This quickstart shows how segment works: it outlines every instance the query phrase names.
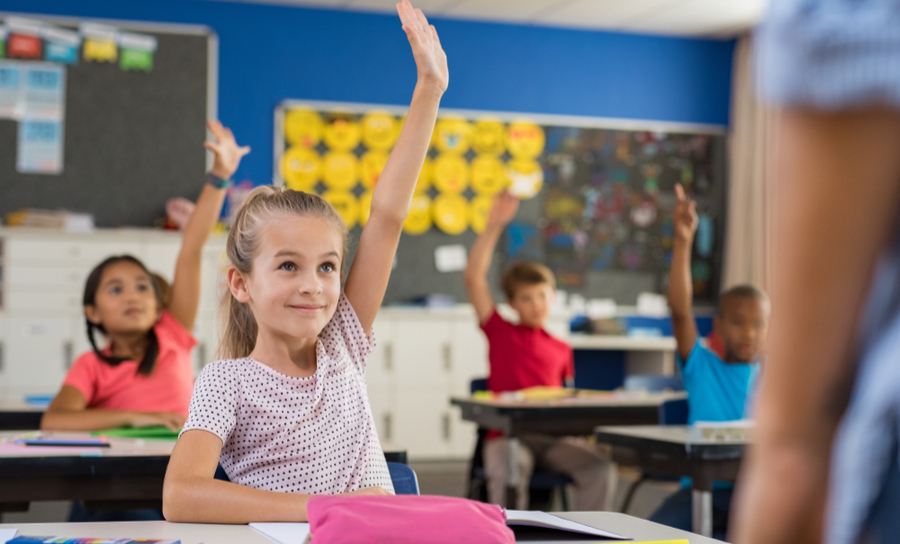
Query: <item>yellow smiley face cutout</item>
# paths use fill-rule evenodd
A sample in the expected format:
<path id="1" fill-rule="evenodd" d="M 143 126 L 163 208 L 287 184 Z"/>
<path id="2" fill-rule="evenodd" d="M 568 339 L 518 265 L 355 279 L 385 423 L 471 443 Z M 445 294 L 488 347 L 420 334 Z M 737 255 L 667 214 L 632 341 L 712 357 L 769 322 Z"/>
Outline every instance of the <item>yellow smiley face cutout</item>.
<path id="1" fill-rule="evenodd" d="M 369 189 L 374 188 L 388 160 L 388 154 L 382 151 L 367 151 L 360 159 L 360 175 L 363 186 Z"/>
<path id="2" fill-rule="evenodd" d="M 370 216 L 372 199 L 372 191 L 367 191 L 359 196 L 358 201 L 358 221 L 361 226 L 365 226 Z"/>
<path id="3" fill-rule="evenodd" d="M 509 162 L 507 166 L 507 175 L 510 181 L 509 193 L 521 199 L 530 199 L 537 195 L 540 191 L 543 185 L 544 178 L 543 171 L 539 163 L 532 160 L 522 160 L 514 159 Z"/>
<path id="4" fill-rule="evenodd" d="M 435 199 L 433 206 L 433 213 L 435 225 L 444 232 L 451 235 L 458 235 L 465 231 L 468 227 L 469 210 L 468 202 L 461 196 L 457 194 L 442 194 Z"/>
<path id="5" fill-rule="evenodd" d="M 473 127 L 472 136 L 472 149 L 477 153 L 482 155 L 499 156 L 505 151 L 505 129 L 504 125 L 501 121 L 492 119 L 483 119 L 476 122 Z"/>
<path id="6" fill-rule="evenodd" d="M 493 156 L 477 156 L 471 163 L 470 169 L 471 173 L 471 188 L 480 195 L 490 196 L 498 193 L 508 185 L 508 179 L 505 166 L 500 160 Z"/>
<path id="7" fill-rule="evenodd" d="M 354 195 L 347 191 L 327 191 L 321 197 L 332 205 L 345 223 L 348 229 L 352 229 L 357 223 L 359 216 L 359 203 Z"/>
<path id="8" fill-rule="evenodd" d="M 393 146 L 397 139 L 400 126 L 394 116 L 387 112 L 375 111 L 367 114 L 363 117 L 361 122 L 362 128 L 362 137 L 364 145 L 370 150 L 387 151 Z"/>
<path id="9" fill-rule="evenodd" d="M 431 186 L 433 174 L 433 163 L 430 158 L 426 157 L 418 177 L 414 191 L 415 194 L 424 194 Z"/>
<path id="10" fill-rule="evenodd" d="M 325 155 L 323 162 L 323 170 L 322 177 L 324 182 L 330 189 L 337 190 L 350 190 L 357 184 L 358 176 L 358 162 L 356 156 L 348 152 L 330 152 Z"/>
<path id="11" fill-rule="evenodd" d="M 432 225 L 431 210 L 431 200 L 428 196 L 424 195 L 415 195 L 412 200 L 409 213 L 403 224 L 403 230 L 406 234 L 415 235 L 419 235 L 424 233 L 431 229 Z"/>
<path id="12" fill-rule="evenodd" d="M 293 146 L 285 152 L 280 163 L 281 175 L 288 187 L 295 190 L 308 192 L 312 190 L 320 177 L 321 163 L 319 156 L 313 151 L 303 146 Z"/>
<path id="13" fill-rule="evenodd" d="M 471 133 L 471 126 L 465 119 L 457 118 L 441 118 L 436 122 L 433 138 L 433 146 L 442 153 L 461 155 L 465 153 L 469 148 L 469 141 Z"/>
<path id="14" fill-rule="evenodd" d="M 444 154 L 437 157 L 434 161 L 432 175 L 432 184 L 440 192 L 445 193 L 458 194 L 465 190 L 468 185 L 469 179 L 469 168 L 467 163 L 463 157 L 455 154 Z"/>
<path id="15" fill-rule="evenodd" d="M 545 145 L 545 135 L 543 129 L 539 126 L 533 123 L 527 122 L 513 122 L 508 127 L 506 133 L 506 142 L 509 153 L 516 159 L 535 159 L 542 153 Z"/>
<path id="16" fill-rule="evenodd" d="M 479 195 L 472 200 L 469 205 L 469 220 L 472 230 L 478 234 L 482 233 L 486 228 L 488 219 L 493 203 L 493 196 Z"/>
<path id="17" fill-rule="evenodd" d="M 303 108 L 296 108 L 288 111 L 284 119 L 284 132 L 286 140 L 292 145 L 313 148 L 321 141 L 324 129 L 324 125 L 321 116 L 315 111 Z"/>
<path id="18" fill-rule="evenodd" d="M 327 146 L 333 151 L 349 151 L 354 149 L 358 145 L 361 138 L 362 129 L 358 123 L 350 119 L 342 117 L 337 117 L 330 122 L 324 129 L 324 140 Z"/>

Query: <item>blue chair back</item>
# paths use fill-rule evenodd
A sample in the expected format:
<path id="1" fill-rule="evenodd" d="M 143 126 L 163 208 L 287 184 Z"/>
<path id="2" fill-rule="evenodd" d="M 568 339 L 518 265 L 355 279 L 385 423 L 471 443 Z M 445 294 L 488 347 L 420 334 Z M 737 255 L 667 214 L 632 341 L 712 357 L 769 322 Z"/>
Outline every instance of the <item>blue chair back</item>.
<path id="1" fill-rule="evenodd" d="M 479 391 L 487 391 L 488 387 L 487 378 L 477 378 L 470 381 L 470 393 L 473 394 Z"/>
<path id="2" fill-rule="evenodd" d="M 415 472 L 408 466 L 400 463 L 388 462 L 387 464 L 394 489 L 396 495 L 419 495 L 419 486 Z"/>
<path id="3" fill-rule="evenodd" d="M 633 375 L 625 377 L 624 388 L 627 391 L 638 391 L 659 392 L 667 390 L 680 391 L 684 391 L 684 385 L 680 376 L 674 375 Z"/>
<path id="4" fill-rule="evenodd" d="M 679 399 L 663 402 L 659 407 L 658 417 L 660 425 L 686 425 L 688 421 L 688 403 L 687 399 Z"/>

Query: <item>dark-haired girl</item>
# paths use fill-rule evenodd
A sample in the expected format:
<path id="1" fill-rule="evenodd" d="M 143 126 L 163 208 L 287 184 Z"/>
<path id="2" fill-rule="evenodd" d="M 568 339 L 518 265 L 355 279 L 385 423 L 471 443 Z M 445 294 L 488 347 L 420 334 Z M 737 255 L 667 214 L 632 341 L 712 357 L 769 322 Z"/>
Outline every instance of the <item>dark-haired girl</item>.
<path id="1" fill-rule="evenodd" d="M 193 385 L 191 351 L 196 342 L 191 334 L 198 308 L 201 283 L 201 251 L 216 221 L 224 200 L 228 181 L 250 148 L 237 146 L 231 131 L 216 121 L 207 123 L 215 139 L 204 144 L 216 157 L 190 221 L 184 230 L 182 245 L 177 260 L 169 304 L 151 273 L 138 259 L 128 255 L 109 257 L 91 272 L 86 283 L 83 299 L 88 334 L 93 350 L 83 354 L 76 360 L 43 418 L 41 428 L 47 430 L 97 430 L 121 427 L 165 426 L 174 430 L 180 428 L 186 419 Z M 102 349 L 95 341 L 95 332 L 100 332 L 107 342 Z"/>

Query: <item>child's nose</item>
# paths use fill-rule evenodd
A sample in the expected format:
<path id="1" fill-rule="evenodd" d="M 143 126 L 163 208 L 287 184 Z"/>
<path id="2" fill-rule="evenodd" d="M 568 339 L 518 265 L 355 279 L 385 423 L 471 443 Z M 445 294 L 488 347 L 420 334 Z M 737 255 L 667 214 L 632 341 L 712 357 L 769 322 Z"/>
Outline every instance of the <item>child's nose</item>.
<path id="1" fill-rule="evenodd" d="M 302 293 L 317 294 L 322 291 L 322 286 L 317 274 L 313 271 L 301 275 L 299 290 Z"/>

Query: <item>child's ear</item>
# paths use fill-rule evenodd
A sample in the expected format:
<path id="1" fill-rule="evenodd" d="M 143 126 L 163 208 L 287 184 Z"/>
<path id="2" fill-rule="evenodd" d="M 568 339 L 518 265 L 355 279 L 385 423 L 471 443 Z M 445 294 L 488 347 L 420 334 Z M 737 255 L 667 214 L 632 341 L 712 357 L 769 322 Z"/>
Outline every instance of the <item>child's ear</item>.
<path id="1" fill-rule="evenodd" d="M 86 319 L 90 322 L 95 325 L 100 325 L 101 319 L 99 313 L 96 306 L 90 305 L 84 305 L 84 312 Z"/>
<path id="2" fill-rule="evenodd" d="M 243 303 L 247 303 L 250 301 L 250 297 L 247 283 L 244 277 L 234 266 L 230 266 L 227 273 L 229 287 L 233 297 L 239 302 Z"/>

